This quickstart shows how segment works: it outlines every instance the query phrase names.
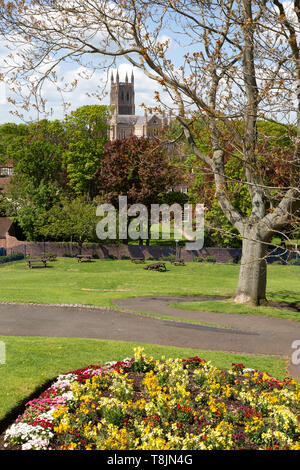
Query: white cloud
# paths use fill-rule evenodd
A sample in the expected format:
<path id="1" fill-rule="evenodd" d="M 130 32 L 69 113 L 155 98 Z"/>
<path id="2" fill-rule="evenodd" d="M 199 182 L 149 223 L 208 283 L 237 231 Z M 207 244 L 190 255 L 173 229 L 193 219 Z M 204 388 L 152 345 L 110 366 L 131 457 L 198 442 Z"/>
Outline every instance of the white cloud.
<path id="1" fill-rule="evenodd" d="M 53 109 L 53 113 L 50 119 L 62 118 L 65 111 L 62 105 L 62 95 L 66 102 L 71 103 L 68 112 L 86 104 L 102 104 L 109 105 L 110 79 L 106 72 L 102 71 L 94 72 L 86 67 L 80 66 L 76 68 L 74 66 L 63 72 L 63 83 L 69 84 L 78 78 L 78 83 L 76 88 L 71 92 L 60 94 L 57 89 L 55 83 L 47 81 L 43 84 L 42 95 L 47 102 L 47 110 Z M 135 88 L 135 92 L 136 114 L 143 114 L 142 103 L 148 106 L 153 106 L 157 103 L 154 100 L 155 91 L 161 89 L 157 83 L 146 76 L 140 69 L 134 68 L 128 63 L 120 63 L 118 69 L 121 82 L 125 80 L 126 71 L 130 80 L 132 71 L 134 72 Z M 14 106 L 6 101 L 6 89 L 5 84 L 0 82 L 0 123 L 11 122 L 20 122 L 20 119 L 8 112 L 15 110 Z M 27 119 L 37 119 L 37 113 L 33 111 L 27 114 Z M 170 99 L 166 96 L 165 100 L 167 104 L 171 105 Z M 103 97 L 100 102 L 95 95 L 98 94 Z M 111 69 L 115 77 L 117 69 Z M 0 62 L 2 56 L 0 51 Z M 7 94 L 10 93 L 8 88 Z M 60 71 L 61 76 L 63 71 Z"/>

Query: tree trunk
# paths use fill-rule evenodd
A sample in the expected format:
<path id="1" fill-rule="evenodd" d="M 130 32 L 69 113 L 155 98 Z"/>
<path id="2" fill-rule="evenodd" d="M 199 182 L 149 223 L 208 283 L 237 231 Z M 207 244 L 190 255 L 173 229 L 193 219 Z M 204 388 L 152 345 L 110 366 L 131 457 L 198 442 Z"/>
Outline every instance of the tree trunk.
<path id="1" fill-rule="evenodd" d="M 239 303 L 248 303 L 254 305 L 262 305 L 267 304 L 266 294 L 267 276 L 267 263 L 265 257 L 267 253 L 267 245 L 255 237 L 243 238 L 243 247 L 239 277 L 237 289 L 233 298 L 234 302 Z"/>

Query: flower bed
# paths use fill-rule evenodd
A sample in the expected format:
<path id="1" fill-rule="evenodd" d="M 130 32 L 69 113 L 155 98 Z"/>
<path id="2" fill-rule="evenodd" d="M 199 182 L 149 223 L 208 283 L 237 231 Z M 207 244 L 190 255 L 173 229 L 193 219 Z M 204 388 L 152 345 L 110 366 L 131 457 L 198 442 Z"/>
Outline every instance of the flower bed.
<path id="1" fill-rule="evenodd" d="M 106 363 L 104 367 L 92 366 L 62 375 L 38 398 L 27 403 L 25 411 L 5 433 L 6 448 L 57 450 L 127 450 L 180 450 L 267 449 L 300 450 L 300 385 L 290 377 L 281 381 L 263 372 L 245 368 L 243 364 L 233 364 L 230 370 L 219 370 L 209 362 L 197 357 L 184 360 L 162 358 L 158 362 L 146 356 L 142 348 L 136 348 L 133 357 L 119 362 Z"/>

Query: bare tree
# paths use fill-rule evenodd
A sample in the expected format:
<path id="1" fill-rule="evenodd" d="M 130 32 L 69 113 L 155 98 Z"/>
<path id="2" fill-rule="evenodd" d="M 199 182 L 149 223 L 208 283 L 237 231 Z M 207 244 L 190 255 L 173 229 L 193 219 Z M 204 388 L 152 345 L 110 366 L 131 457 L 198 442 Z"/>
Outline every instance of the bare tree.
<path id="1" fill-rule="evenodd" d="M 250 302 L 258 304 L 266 303 L 267 249 L 275 233 L 283 231 L 287 225 L 297 224 L 300 204 L 299 188 L 300 96 L 299 29 L 300 1 L 260 0 L 124 0 L 120 1 L 74 0 L 67 2 L 60 0 L 29 0 L 25 2 L 16 0 L 0 4 L 0 33 L 16 51 L 7 63 L 6 78 L 16 90 L 28 91 L 24 104 L 44 105 L 41 89 L 46 80 L 52 81 L 57 87 L 60 83 L 56 72 L 58 65 L 70 60 L 83 63 L 91 69 L 110 67 L 119 56 L 125 56 L 132 65 L 143 70 L 146 75 L 157 82 L 173 99 L 173 110 L 184 131 L 187 140 L 194 153 L 214 175 L 215 195 L 224 214 L 243 239 L 243 249 L 239 280 L 234 298 L 235 302 Z M 257 132 L 259 119 L 283 122 L 294 144 L 293 156 L 288 162 L 290 167 L 288 184 L 284 187 L 273 187 L 265 179 L 264 161 L 259 154 L 259 142 L 265 137 Z M 232 202 L 225 165 L 225 139 L 231 142 L 232 154 L 244 171 L 241 184 L 246 185 L 251 201 L 251 210 L 249 214 L 240 213 Z M 210 150 L 204 153 L 198 145 L 195 130 L 195 114 L 200 115 L 210 136 Z M 162 95 L 156 93 L 157 108 L 163 108 Z M 277 150 L 274 146 L 268 149 L 275 154 Z"/>

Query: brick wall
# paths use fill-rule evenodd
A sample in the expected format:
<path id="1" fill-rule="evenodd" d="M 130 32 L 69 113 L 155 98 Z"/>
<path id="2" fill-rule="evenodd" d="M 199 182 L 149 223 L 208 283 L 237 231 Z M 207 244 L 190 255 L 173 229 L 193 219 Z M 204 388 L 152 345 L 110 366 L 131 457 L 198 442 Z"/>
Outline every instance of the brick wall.
<path id="1" fill-rule="evenodd" d="M 7 188 L 10 182 L 11 178 L 12 177 L 1 177 L 0 180 L 0 192 L 4 192 L 4 194 L 7 190 Z"/>
<path id="2" fill-rule="evenodd" d="M 82 254 L 96 255 L 101 259 L 107 258 L 112 255 L 119 260 L 124 256 L 135 258 L 141 257 L 158 259 L 162 257 L 172 256 L 176 256 L 176 248 L 172 246 L 158 246 L 120 245 L 108 245 L 91 244 L 83 246 Z M 59 257 L 69 254 L 75 255 L 79 253 L 78 247 L 74 244 L 71 249 L 70 243 L 38 242 L 27 242 L 19 241 L 15 238 L 8 235 L 6 246 L 0 238 L 0 246 L 6 247 L 6 255 L 15 252 L 20 252 L 26 255 L 37 256 L 41 256 L 45 252 L 50 252 L 55 254 Z M 187 262 L 193 261 L 195 256 L 203 257 L 212 256 L 220 263 L 230 263 L 241 258 L 241 249 L 237 248 L 204 247 L 202 250 L 188 251 L 183 248 L 180 249 L 179 256 Z M 296 257 L 296 253 L 290 252 L 279 248 L 275 251 L 271 251 L 268 261 L 270 263 L 280 260 L 284 262 Z"/>
<path id="3" fill-rule="evenodd" d="M 176 248 L 172 246 L 152 246 L 128 245 L 84 245 L 82 251 L 83 254 L 97 255 L 101 259 L 108 257 L 112 255 L 120 260 L 123 256 L 134 257 L 157 258 L 176 255 Z M 76 255 L 79 251 L 76 245 L 71 246 L 69 243 L 37 242 L 26 242 L 18 241 L 13 237 L 8 236 L 6 249 L 8 254 L 19 251 L 25 254 L 33 256 L 39 256 L 46 252 L 54 253 L 59 257 L 68 254 Z M 203 256 L 201 257 L 211 256 L 215 257 L 217 262 L 222 262 L 226 263 L 231 262 L 236 258 L 241 256 L 241 250 L 234 248 L 213 248 L 208 247 L 201 250 L 188 251 L 183 248 L 179 249 L 179 256 L 186 261 L 193 261 L 195 256 Z"/>

